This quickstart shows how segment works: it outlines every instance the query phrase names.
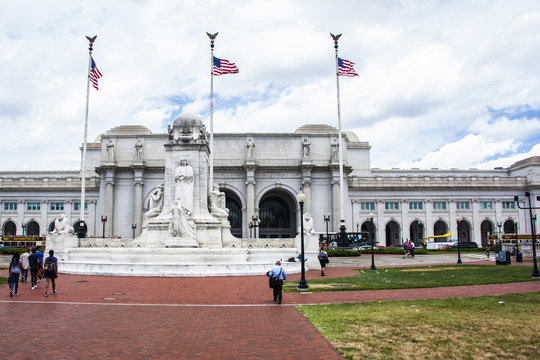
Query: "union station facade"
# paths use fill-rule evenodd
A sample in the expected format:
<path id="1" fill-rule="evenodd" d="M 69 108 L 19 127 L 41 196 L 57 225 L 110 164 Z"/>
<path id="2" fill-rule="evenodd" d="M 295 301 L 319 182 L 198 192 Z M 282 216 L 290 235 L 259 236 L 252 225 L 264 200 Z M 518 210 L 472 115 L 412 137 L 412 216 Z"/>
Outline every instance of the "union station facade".
<path id="1" fill-rule="evenodd" d="M 344 170 L 344 212 L 347 231 L 369 231 L 380 245 L 389 246 L 409 239 L 419 243 L 427 236 L 451 233 L 453 239 L 476 242 L 480 246 L 486 245 L 490 234 L 531 234 L 530 212 L 518 208 L 513 200 L 516 195 L 523 199 L 526 191 L 531 194 L 532 206 L 537 206 L 536 196 L 540 194 L 540 156 L 523 159 L 508 167 L 489 170 L 465 169 L 390 169 L 386 170 L 370 168 L 370 144 L 359 140 L 354 133 L 345 131 L 343 152 Z M 306 196 L 304 211 L 313 216 L 315 232 L 322 233 L 340 231 L 340 196 L 337 128 L 326 125 L 305 125 L 290 133 L 214 133 L 214 181 L 225 194 L 232 234 L 238 237 L 277 238 L 295 237 L 299 228 L 300 210 L 295 197 L 301 189 Z M 87 146 L 85 219 L 89 236 L 130 238 L 141 233 L 151 193 L 164 182 L 165 162 L 165 145 L 170 135 L 166 133 L 153 133 L 143 126 L 119 126 L 106 132 Z M 0 171 L 0 229 L 3 236 L 14 235 L 41 236 L 51 230 L 55 219 L 64 212 L 76 229 L 79 223 L 81 182 L 79 170 L 69 171 Z M 372 211 L 375 216 L 372 224 L 368 216 Z"/>

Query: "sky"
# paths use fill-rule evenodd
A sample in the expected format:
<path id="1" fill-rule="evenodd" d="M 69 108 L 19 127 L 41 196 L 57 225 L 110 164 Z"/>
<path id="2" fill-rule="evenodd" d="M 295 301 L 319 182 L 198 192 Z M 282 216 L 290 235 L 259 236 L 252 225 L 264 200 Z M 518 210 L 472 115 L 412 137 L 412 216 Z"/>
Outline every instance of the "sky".
<path id="1" fill-rule="evenodd" d="M 334 45 L 329 33 L 340 34 L 338 56 L 354 62 L 358 77 L 339 77 L 342 131 L 353 131 L 371 146 L 371 167 L 384 169 L 437 168 L 481 169 L 506 168 L 522 158 L 540 155 L 540 2 L 522 0 L 508 1 L 352 0 L 330 1 L 313 0 L 239 1 L 111 0 L 0 1 L 0 171 L 71 170 L 80 169 L 80 148 L 83 141 L 88 67 L 88 36 L 97 35 L 92 56 L 103 76 L 99 82 L 100 91 L 89 90 L 88 139 L 90 143 L 109 129 L 122 125 L 143 125 L 155 133 L 163 133 L 180 113 L 197 113 L 209 127 L 210 107 L 210 43 L 206 32 L 217 33 L 214 56 L 235 62 L 240 73 L 214 77 L 214 132 L 293 132 L 304 124 L 327 124 L 338 127 Z"/>

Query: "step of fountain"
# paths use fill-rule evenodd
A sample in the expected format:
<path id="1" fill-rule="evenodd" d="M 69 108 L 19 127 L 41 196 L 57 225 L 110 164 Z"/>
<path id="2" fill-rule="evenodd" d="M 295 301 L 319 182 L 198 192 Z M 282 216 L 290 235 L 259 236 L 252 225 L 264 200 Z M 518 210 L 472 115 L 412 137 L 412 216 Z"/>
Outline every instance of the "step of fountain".
<path id="1" fill-rule="evenodd" d="M 216 249 L 186 248 L 70 248 L 59 257 L 59 273 L 86 275 L 148 276 L 248 276 L 265 274 L 274 264 L 276 260 L 281 260 L 284 268 L 289 273 L 299 273 L 301 269 L 300 263 L 286 261 L 291 257 L 296 257 L 297 249 L 287 248 L 255 248 L 251 249 L 229 248 Z"/>

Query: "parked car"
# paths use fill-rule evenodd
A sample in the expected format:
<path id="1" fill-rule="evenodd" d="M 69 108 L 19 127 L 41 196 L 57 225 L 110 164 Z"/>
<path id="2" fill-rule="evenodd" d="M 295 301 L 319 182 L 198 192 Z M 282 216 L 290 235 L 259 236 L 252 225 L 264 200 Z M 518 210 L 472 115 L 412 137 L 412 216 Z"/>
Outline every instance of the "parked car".
<path id="1" fill-rule="evenodd" d="M 403 249 L 403 245 L 401 244 L 394 244 L 388 247 L 391 248 L 396 248 Z"/>

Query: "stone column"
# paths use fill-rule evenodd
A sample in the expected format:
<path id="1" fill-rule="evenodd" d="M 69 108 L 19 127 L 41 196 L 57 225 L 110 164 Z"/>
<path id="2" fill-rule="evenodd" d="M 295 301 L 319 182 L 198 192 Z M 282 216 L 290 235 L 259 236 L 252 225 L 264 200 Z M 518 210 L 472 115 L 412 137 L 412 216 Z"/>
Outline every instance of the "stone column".
<path id="1" fill-rule="evenodd" d="M 143 178 L 143 169 L 134 169 L 134 213 L 133 222 L 136 226 L 135 232 L 135 236 L 137 236 L 141 233 L 142 229 L 142 217 L 143 217 L 142 213 L 143 203 L 143 187 L 144 183 Z"/>
<path id="2" fill-rule="evenodd" d="M 246 176 L 246 193 L 247 197 L 246 202 L 246 218 L 244 222 L 247 226 L 246 229 L 249 235 L 249 223 L 252 217 L 255 213 L 255 184 L 256 186 L 255 175 L 256 165 L 252 164 L 245 164 Z"/>
<path id="3" fill-rule="evenodd" d="M 22 224 L 26 225 L 25 218 L 24 220 L 25 206 L 25 201 L 19 200 L 17 204 L 17 220 L 16 224 L 17 228 L 17 232 L 19 235 L 23 235 L 23 229 Z M 25 232 L 26 234 L 26 230 L 24 230 Z"/>
<path id="4" fill-rule="evenodd" d="M 48 221 L 47 216 L 48 206 L 48 202 L 43 200 L 42 199 L 40 206 L 40 220 L 41 224 L 40 233 L 42 235 L 46 235 L 48 232 Z"/>
<path id="5" fill-rule="evenodd" d="M 105 183 L 106 183 L 105 206 L 105 214 L 107 217 L 106 227 L 106 231 L 105 236 L 110 236 L 114 235 L 113 231 L 115 230 L 113 225 L 114 221 L 114 183 L 115 185 L 114 178 L 114 170 L 107 170 L 106 178 Z"/>
<path id="6" fill-rule="evenodd" d="M 91 236 L 96 236 L 98 233 L 96 226 L 96 221 L 97 217 L 96 208 L 97 201 L 95 200 L 91 200 L 89 201 L 88 202 L 88 219 L 85 218 L 85 221 L 87 221 L 88 231 L 88 235 Z"/>
<path id="7" fill-rule="evenodd" d="M 306 200 L 304 206 L 304 212 L 313 215 L 311 211 L 311 174 L 312 166 L 305 160 L 303 160 L 301 167 L 303 177 L 302 178 L 302 184 L 303 192 L 306 196 Z"/>
<path id="8" fill-rule="evenodd" d="M 339 182 L 338 180 L 334 180 L 331 182 L 332 186 L 332 198 L 333 202 L 332 207 L 333 208 L 332 215 L 333 222 L 331 231 L 339 231 L 340 225 L 340 191 Z"/>

